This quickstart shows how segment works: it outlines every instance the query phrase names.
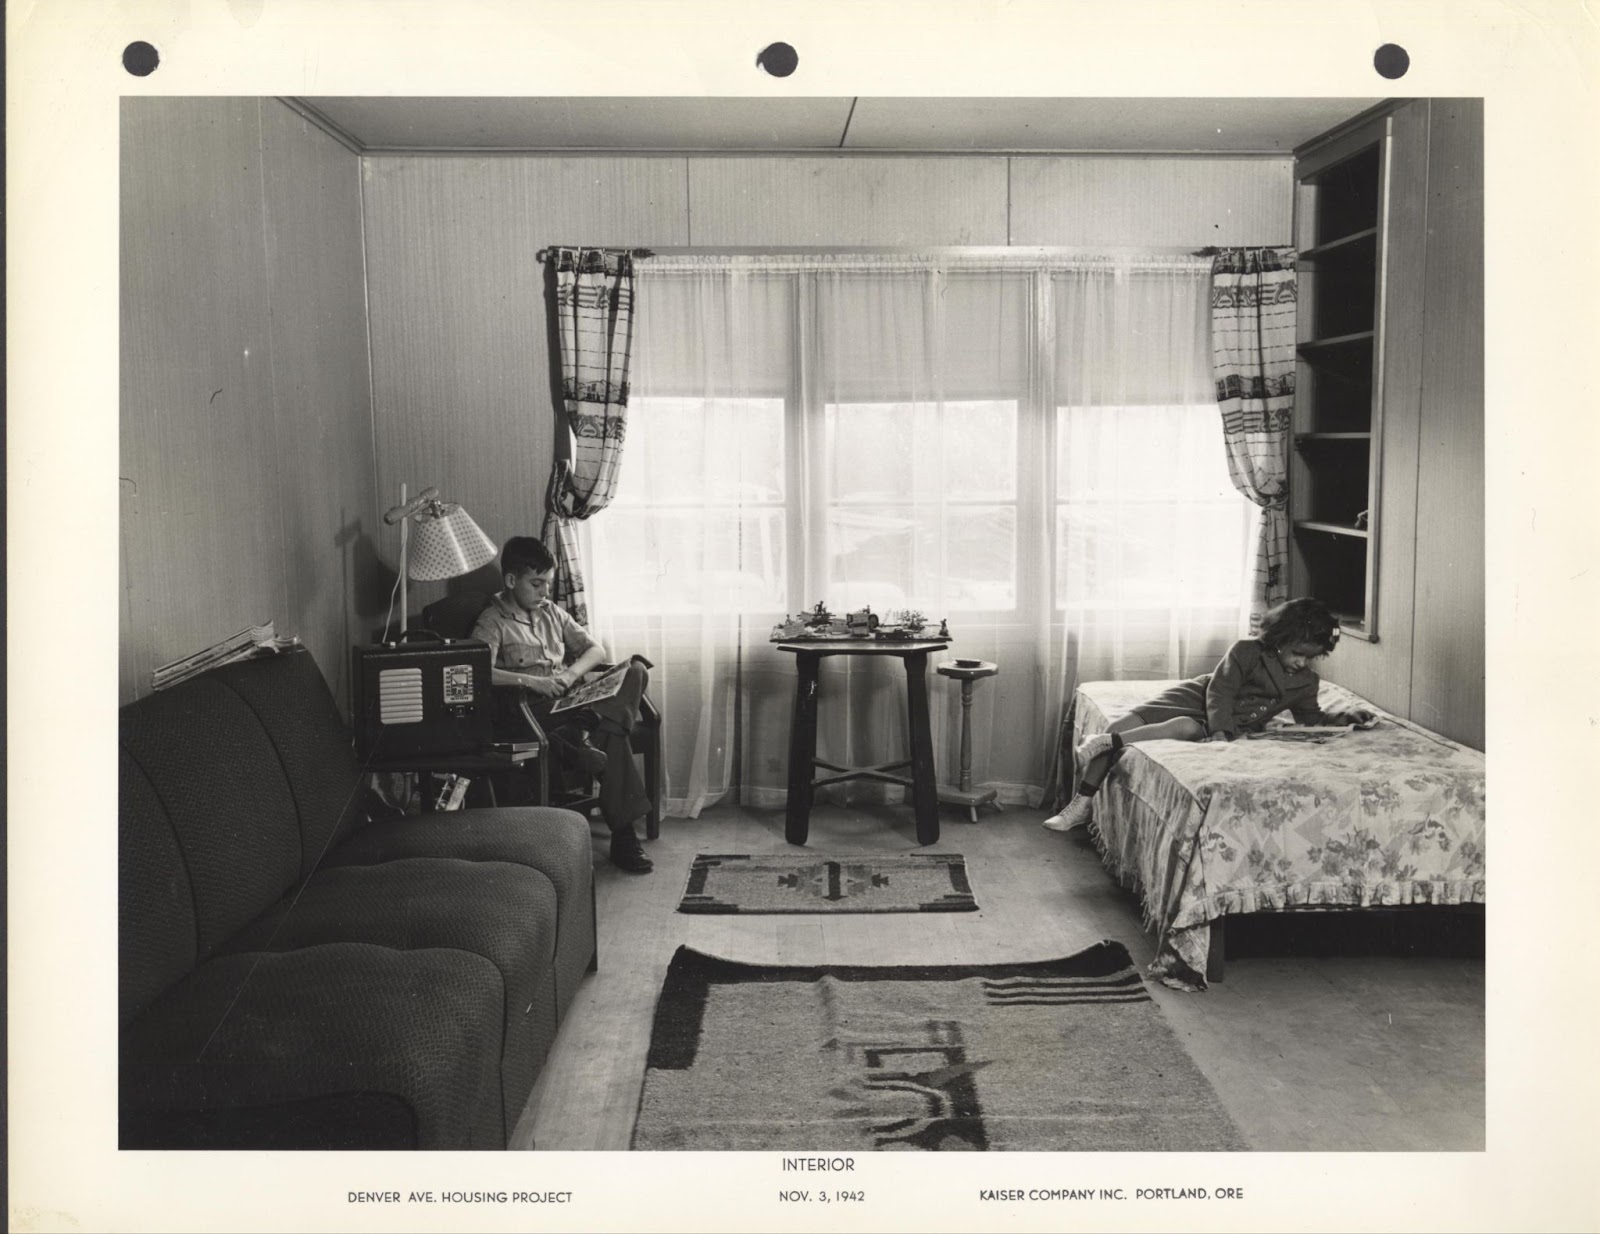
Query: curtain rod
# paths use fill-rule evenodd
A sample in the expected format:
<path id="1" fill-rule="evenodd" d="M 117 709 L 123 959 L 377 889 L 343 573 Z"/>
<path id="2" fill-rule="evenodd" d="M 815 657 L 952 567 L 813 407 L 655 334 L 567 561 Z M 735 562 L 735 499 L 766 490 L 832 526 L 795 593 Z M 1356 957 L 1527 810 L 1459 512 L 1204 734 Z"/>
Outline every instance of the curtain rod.
<path id="1" fill-rule="evenodd" d="M 1207 246 L 1197 249 L 1174 245 L 1128 246 L 1059 246 L 991 245 L 904 247 L 880 246 L 764 246 L 757 248 L 714 246 L 671 246 L 661 249 L 591 246 L 608 253 L 626 253 L 635 258 L 709 256 L 746 257 L 789 256 L 848 256 L 853 255 L 918 257 L 933 256 L 985 256 L 1008 255 L 1017 260 L 1025 260 L 1026 256 L 1074 256 L 1097 255 L 1216 257 L 1222 252 L 1239 249 L 1267 249 L 1292 247 L 1284 244 Z M 550 246 L 536 251 L 535 260 L 542 263 L 550 259 L 560 247 L 579 248 L 586 246 Z"/>
<path id="2" fill-rule="evenodd" d="M 1134 272 L 1147 271 L 1212 270 L 1215 259 L 1184 250 L 1114 252 L 1105 250 L 1086 249 L 1072 252 L 1004 251 L 905 251 L 866 253 L 820 252 L 796 254 L 680 254 L 658 253 L 656 259 L 637 268 L 639 277 L 677 277 L 698 270 L 738 270 L 776 274 L 872 272 L 938 270 L 954 273 L 1026 273 L 1039 270 L 1124 269 Z"/>
<path id="3" fill-rule="evenodd" d="M 649 258 L 656 255 L 653 250 L 646 248 L 617 248 L 598 246 L 598 251 L 609 253 L 624 253 L 635 258 Z M 594 251 L 597 246 L 562 246 L 558 245 L 540 249 L 536 251 L 535 260 L 542 263 L 549 259 L 559 248 L 570 248 L 577 250 L 587 247 Z"/>

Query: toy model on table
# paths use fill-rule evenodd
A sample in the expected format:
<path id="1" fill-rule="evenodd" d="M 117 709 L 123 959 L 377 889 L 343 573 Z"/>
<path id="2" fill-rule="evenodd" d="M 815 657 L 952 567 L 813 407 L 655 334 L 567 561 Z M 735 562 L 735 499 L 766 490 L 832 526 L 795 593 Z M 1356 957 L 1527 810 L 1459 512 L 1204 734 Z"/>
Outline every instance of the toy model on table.
<path id="1" fill-rule="evenodd" d="M 773 627 L 770 638 L 772 642 L 829 641 L 856 639 L 884 641 L 947 640 L 951 638 L 946 619 L 940 621 L 936 632 L 929 632 L 929 620 L 918 610 L 890 611 L 886 620 L 881 618 L 866 606 L 841 617 L 830 612 L 824 602 L 819 602 L 810 612 L 784 618 Z"/>

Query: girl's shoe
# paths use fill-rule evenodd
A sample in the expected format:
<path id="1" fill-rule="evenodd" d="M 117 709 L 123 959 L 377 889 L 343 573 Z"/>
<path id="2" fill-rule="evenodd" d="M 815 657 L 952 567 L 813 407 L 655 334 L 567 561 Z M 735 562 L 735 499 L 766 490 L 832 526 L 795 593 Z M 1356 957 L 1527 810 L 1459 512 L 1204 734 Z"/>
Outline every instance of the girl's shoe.
<path id="1" fill-rule="evenodd" d="M 1090 735 L 1075 749 L 1075 757 L 1079 770 L 1083 769 L 1096 757 L 1112 749 L 1112 736 L 1108 733 Z"/>
<path id="2" fill-rule="evenodd" d="M 1092 814 L 1092 796 L 1080 795 L 1072 800 L 1063 812 L 1044 819 L 1041 826 L 1054 831 L 1069 832 L 1089 822 Z"/>

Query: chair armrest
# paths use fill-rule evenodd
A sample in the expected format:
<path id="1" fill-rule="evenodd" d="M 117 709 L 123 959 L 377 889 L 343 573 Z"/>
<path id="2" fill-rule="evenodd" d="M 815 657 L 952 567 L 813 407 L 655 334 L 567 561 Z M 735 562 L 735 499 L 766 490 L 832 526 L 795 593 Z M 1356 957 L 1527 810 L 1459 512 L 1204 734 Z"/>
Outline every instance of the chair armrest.
<path id="1" fill-rule="evenodd" d="M 503 723 L 523 726 L 529 739 L 538 741 L 543 747 L 548 745 L 547 735 L 529 704 L 526 691 L 514 686 L 493 686 L 492 690 L 496 701 L 496 717 Z"/>

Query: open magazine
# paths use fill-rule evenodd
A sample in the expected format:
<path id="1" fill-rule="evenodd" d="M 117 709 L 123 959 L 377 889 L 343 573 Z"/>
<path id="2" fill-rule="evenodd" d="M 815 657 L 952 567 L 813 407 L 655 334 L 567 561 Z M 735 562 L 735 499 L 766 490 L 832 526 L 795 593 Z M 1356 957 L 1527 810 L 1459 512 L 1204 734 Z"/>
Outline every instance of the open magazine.
<path id="1" fill-rule="evenodd" d="M 238 660 L 281 651 L 300 644 L 295 636 L 279 637 L 271 620 L 263 624 L 244 629 L 219 642 L 183 658 L 160 666 L 152 672 L 151 690 L 165 689 L 209 669 Z"/>
<path id="2" fill-rule="evenodd" d="M 1261 731 L 1241 734 L 1247 739 L 1267 739 L 1285 741 L 1320 742 L 1332 737 L 1343 736 L 1353 731 L 1375 727 L 1374 725 L 1352 723 L 1340 725 L 1272 725 Z"/>
<path id="3" fill-rule="evenodd" d="M 1258 732 L 1248 732 L 1241 734 L 1245 739 L 1252 740 L 1263 739 L 1285 741 L 1319 742 L 1334 736 L 1342 736 L 1352 731 L 1353 726 L 1318 726 L 1287 725 L 1268 728 Z"/>
<path id="4" fill-rule="evenodd" d="M 582 707 L 614 696 L 621 690 L 629 664 L 623 663 L 613 667 L 601 675 L 576 686 L 556 702 L 550 709 L 552 714 Z"/>

